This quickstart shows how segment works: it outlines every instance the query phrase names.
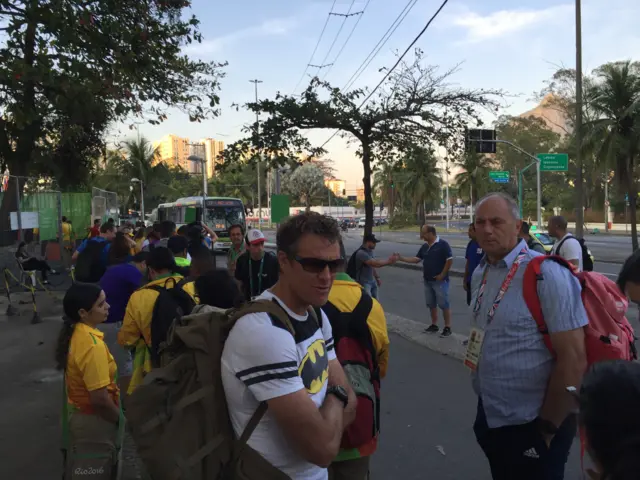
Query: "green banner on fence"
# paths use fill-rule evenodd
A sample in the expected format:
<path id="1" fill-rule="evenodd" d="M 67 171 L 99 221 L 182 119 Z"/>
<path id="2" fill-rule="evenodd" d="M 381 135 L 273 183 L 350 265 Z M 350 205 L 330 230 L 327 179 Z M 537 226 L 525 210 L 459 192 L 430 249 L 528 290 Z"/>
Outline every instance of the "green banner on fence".
<path id="1" fill-rule="evenodd" d="M 271 223 L 280 223 L 286 218 L 290 216 L 290 199 L 289 195 L 279 194 L 281 195 L 271 195 Z"/>
<path id="2" fill-rule="evenodd" d="M 39 210 L 39 230 L 40 240 L 55 240 L 58 235 L 58 216 L 57 209 L 53 208 L 47 208 Z"/>

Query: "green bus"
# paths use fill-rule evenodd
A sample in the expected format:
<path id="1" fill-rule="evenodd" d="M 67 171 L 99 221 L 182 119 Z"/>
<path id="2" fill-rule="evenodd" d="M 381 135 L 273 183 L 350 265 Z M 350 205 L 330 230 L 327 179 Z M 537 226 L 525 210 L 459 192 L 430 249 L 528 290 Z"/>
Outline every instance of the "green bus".
<path id="1" fill-rule="evenodd" d="M 218 241 L 213 245 L 214 250 L 228 250 L 231 245 L 229 237 L 229 227 L 235 224 L 240 224 L 246 232 L 246 220 L 244 203 L 239 199 L 224 197 L 206 197 L 205 202 L 205 214 L 203 219 L 202 197 L 187 197 L 178 199 L 172 203 L 166 203 L 158 205 L 156 218 L 158 221 L 171 220 L 179 227 L 197 221 L 203 222 L 219 236 Z"/>

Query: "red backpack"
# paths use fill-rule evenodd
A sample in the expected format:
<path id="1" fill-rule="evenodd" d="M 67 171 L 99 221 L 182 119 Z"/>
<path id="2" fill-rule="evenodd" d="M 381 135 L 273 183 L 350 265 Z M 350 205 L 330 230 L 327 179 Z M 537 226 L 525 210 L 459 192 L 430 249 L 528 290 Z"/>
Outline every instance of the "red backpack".
<path id="1" fill-rule="evenodd" d="M 578 272 L 575 267 L 562 257 L 555 256 L 538 256 L 532 259 L 527 266 L 523 279 L 523 293 L 524 299 L 543 336 L 545 344 L 550 351 L 554 353 L 549 334 L 543 315 L 537 289 L 537 282 L 544 279 L 541 272 L 541 263 L 547 260 L 552 260 L 570 270 L 579 281 L 582 288 L 582 299 L 587 315 L 589 323 L 585 327 L 585 345 L 588 365 L 601 361 L 610 360 L 632 360 L 637 359 L 634 331 L 625 315 L 628 307 L 628 300 L 615 283 L 602 274 L 595 272 Z"/>
<path id="2" fill-rule="evenodd" d="M 366 445 L 378 435 L 380 418 L 380 377 L 376 351 L 374 347 L 372 336 L 367 321 L 373 305 L 373 299 L 363 291 L 360 300 L 352 312 L 341 312 L 336 306 L 329 302 L 322 307 L 331 324 L 336 354 L 357 397 L 356 417 L 353 423 L 344 431 L 341 445 L 343 449 L 357 448 Z"/>

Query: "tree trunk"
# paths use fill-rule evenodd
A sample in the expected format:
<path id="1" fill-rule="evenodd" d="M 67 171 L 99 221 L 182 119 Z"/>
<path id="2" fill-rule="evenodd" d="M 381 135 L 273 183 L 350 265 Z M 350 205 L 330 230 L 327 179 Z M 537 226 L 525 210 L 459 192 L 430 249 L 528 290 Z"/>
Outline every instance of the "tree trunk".
<path id="1" fill-rule="evenodd" d="M 629 174 L 627 180 L 627 192 L 629 200 L 630 218 L 631 230 L 632 252 L 634 252 L 638 249 L 637 226 L 637 188 L 634 181 L 633 162 L 633 157 L 629 161 Z"/>
<path id="2" fill-rule="evenodd" d="M 311 210 L 311 195 L 307 195 L 309 194 L 305 195 L 305 205 L 306 207 L 304 212 L 308 214 Z"/>
<path id="3" fill-rule="evenodd" d="M 424 202 L 419 202 L 417 211 L 418 217 L 418 223 L 421 227 L 424 226 L 425 222 L 425 213 Z"/>
<path id="4" fill-rule="evenodd" d="M 363 155 L 362 159 L 364 174 L 363 178 L 365 202 L 364 201 L 365 213 L 365 220 L 364 235 L 371 234 L 373 229 L 373 204 L 371 184 L 371 149 L 368 142 L 363 141 L 362 145 L 363 149 Z"/>

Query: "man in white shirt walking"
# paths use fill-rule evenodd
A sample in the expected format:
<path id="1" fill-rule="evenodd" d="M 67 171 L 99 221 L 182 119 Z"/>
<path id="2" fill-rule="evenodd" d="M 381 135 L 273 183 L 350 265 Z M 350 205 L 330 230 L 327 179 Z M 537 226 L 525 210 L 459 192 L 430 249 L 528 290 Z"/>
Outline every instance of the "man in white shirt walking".
<path id="1" fill-rule="evenodd" d="M 551 255 L 559 255 L 578 268 L 579 272 L 583 270 L 583 261 L 582 246 L 579 240 L 567 231 L 567 222 L 565 218 L 561 216 L 554 216 L 549 219 L 548 226 L 548 230 L 549 234 L 557 239 L 551 251 Z"/>

